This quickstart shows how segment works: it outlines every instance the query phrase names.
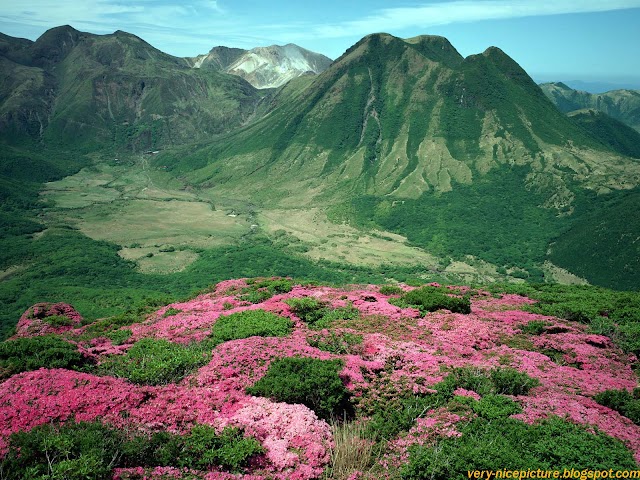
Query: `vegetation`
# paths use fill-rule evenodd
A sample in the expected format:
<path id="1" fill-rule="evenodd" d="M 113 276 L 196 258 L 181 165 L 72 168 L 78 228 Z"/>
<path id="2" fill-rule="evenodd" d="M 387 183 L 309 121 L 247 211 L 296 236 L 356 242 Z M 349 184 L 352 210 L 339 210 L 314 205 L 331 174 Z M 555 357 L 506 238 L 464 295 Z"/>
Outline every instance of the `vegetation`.
<path id="1" fill-rule="evenodd" d="M 439 438 L 435 445 L 417 445 L 411 448 L 408 463 L 402 468 L 401 475 L 403 479 L 412 480 L 426 479 L 443 480 L 467 478 L 468 470 L 483 470 L 498 471 L 507 468 L 511 470 L 551 470 L 578 469 L 613 470 L 636 469 L 636 464 L 630 452 L 618 441 L 599 433 L 595 434 L 588 432 L 586 428 L 555 418 L 533 425 L 509 418 L 489 419 L 479 417 L 460 428 L 461 437 Z"/>
<path id="2" fill-rule="evenodd" d="M 637 425 L 640 425 L 640 388 L 635 388 L 632 394 L 626 390 L 607 390 L 596 395 L 594 398 L 597 402 L 614 410 L 627 417 Z"/>
<path id="3" fill-rule="evenodd" d="M 497 167 L 485 175 L 476 177 L 470 185 L 456 185 L 452 191 L 439 195 L 429 192 L 414 200 L 408 199 L 394 205 L 388 200 L 375 197 L 363 197 L 352 200 L 342 216 L 365 227 L 372 226 L 406 236 L 413 244 L 439 256 L 463 260 L 468 254 L 496 265 L 509 267 L 516 266 L 525 270 L 527 281 L 543 280 L 543 273 L 538 267 L 545 259 L 549 241 L 558 234 L 567 221 L 557 217 L 552 210 L 539 207 L 547 200 L 541 193 L 525 188 L 525 178 L 528 173 L 524 167 Z M 509 202 L 504 202 L 503 198 L 509 198 Z"/>
<path id="4" fill-rule="evenodd" d="M 250 280 L 248 287 L 244 289 L 240 298 L 251 303 L 260 303 L 268 299 L 277 294 L 286 293 L 292 290 L 293 284 L 293 280 L 283 279 L 267 279 L 258 281 Z"/>
<path id="5" fill-rule="evenodd" d="M 433 312 L 442 309 L 447 309 L 454 313 L 460 313 L 467 314 L 471 312 L 471 305 L 468 297 L 459 298 L 450 295 L 448 290 L 430 286 L 426 286 L 405 293 L 397 299 L 390 299 L 390 303 L 398 306 L 405 307 L 411 306 L 419 309 L 423 315 L 429 312 Z"/>
<path id="6" fill-rule="evenodd" d="M 36 370 L 40 368 L 63 368 L 77 370 L 81 370 L 90 365 L 91 360 L 79 353 L 76 346 L 55 335 L 21 338 L 0 343 L 0 380 L 5 379 L 15 374 L 22 372 Z"/>
<path id="7" fill-rule="evenodd" d="M 454 391 L 460 388 L 475 392 L 484 398 L 472 406 L 473 411 L 486 418 L 496 418 L 501 415 L 507 416 L 519 412 L 519 406 L 502 395 L 526 395 L 530 389 L 538 385 L 538 380 L 509 367 L 489 370 L 466 368 L 458 368 L 451 371 L 444 380 L 432 387 L 438 393 L 425 395 L 417 395 L 405 392 L 395 392 L 392 398 L 374 402 L 364 413 L 370 415 L 369 431 L 380 441 L 389 440 L 403 431 L 408 431 L 415 423 L 416 419 L 423 416 L 433 409 L 453 403 L 459 404 L 461 399 L 454 398 Z"/>
<path id="8" fill-rule="evenodd" d="M 263 310 L 247 310 L 226 316 L 220 316 L 217 320 L 214 326 L 210 337 L 213 341 L 216 344 L 231 340 L 247 338 L 253 336 L 261 336 L 266 337 L 270 336 L 279 337 L 285 336 L 291 333 L 292 329 L 292 324 L 291 320 Z"/>
<path id="9" fill-rule="evenodd" d="M 270 365 L 266 375 L 252 386 L 245 390 L 252 395 L 268 397 L 280 402 L 294 403 L 300 403 L 310 408 L 322 419 L 341 418 L 351 412 L 350 394 L 344 385 L 338 374 L 343 365 L 341 360 L 320 360 L 311 358 L 291 357 L 285 357 L 273 361 Z"/>
<path id="10" fill-rule="evenodd" d="M 617 120 L 602 112 L 591 110 L 576 112 L 570 116 L 571 119 L 604 144 L 623 155 L 636 158 L 640 158 L 640 133 L 629 126 Z"/>
<path id="11" fill-rule="evenodd" d="M 183 466 L 205 471 L 212 467 L 221 467 L 227 472 L 241 473 L 253 457 L 265 451 L 256 439 L 243 436 L 242 431 L 228 427 L 219 434 L 210 426 L 196 425 L 184 436 L 159 431 L 148 436 L 139 434 L 128 435 L 122 431 L 98 422 L 69 422 L 61 425 L 45 424 L 34 428 L 28 432 L 13 433 L 9 439 L 9 452 L 0 462 L 0 472 L 6 480 L 23 480 L 39 478 L 77 480 L 98 480 L 111 477 L 113 468 L 131 467 Z"/>
<path id="12" fill-rule="evenodd" d="M 307 339 L 310 346 L 339 355 L 355 353 L 360 350 L 363 339 L 361 335 L 346 332 L 338 333 L 331 331 L 327 334 L 319 334 L 313 335 Z"/>
<path id="13" fill-rule="evenodd" d="M 359 317 L 359 311 L 355 308 L 350 306 L 334 308 L 330 308 L 326 303 L 311 297 L 303 297 L 301 298 L 290 298 L 285 301 L 290 307 L 292 312 L 303 321 L 314 328 L 328 328 L 335 320 L 349 320 Z"/>
<path id="14" fill-rule="evenodd" d="M 210 357 L 211 346 L 207 342 L 195 343 L 185 346 L 173 343 L 162 339 L 145 338 L 135 343 L 124 355 L 117 355 L 100 364 L 97 368 L 98 373 L 127 379 L 136 384 L 149 385 L 161 385 L 178 382 L 187 375 L 199 367 L 207 363 Z"/>
<path id="15" fill-rule="evenodd" d="M 614 343 L 624 350 L 638 355 L 640 351 L 640 294 L 636 292 L 622 292 L 591 286 L 574 286 L 551 284 L 521 284 L 519 285 L 493 285 L 488 288 L 492 291 L 498 291 L 518 293 L 538 301 L 534 304 L 523 306 L 525 310 L 546 315 L 555 316 L 589 325 L 593 332 L 610 337 Z"/>
<path id="16" fill-rule="evenodd" d="M 393 285 L 382 285 L 379 290 L 381 294 L 388 295 L 395 295 L 402 294 L 404 291 L 400 287 Z"/>
<path id="17" fill-rule="evenodd" d="M 640 187 L 625 191 L 619 191 L 601 195 L 586 191 L 578 192 L 582 198 L 576 202 L 578 207 L 573 220 L 554 240 L 549 257 L 553 263 L 567 269 L 580 277 L 588 279 L 592 284 L 619 290 L 638 290 L 640 283 L 640 257 L 635 239 L 640 228 L 640 220 L 637 216 L 628 214 L 640 208 Z M 579 251 L 572 247 L 580 243 Z"/>

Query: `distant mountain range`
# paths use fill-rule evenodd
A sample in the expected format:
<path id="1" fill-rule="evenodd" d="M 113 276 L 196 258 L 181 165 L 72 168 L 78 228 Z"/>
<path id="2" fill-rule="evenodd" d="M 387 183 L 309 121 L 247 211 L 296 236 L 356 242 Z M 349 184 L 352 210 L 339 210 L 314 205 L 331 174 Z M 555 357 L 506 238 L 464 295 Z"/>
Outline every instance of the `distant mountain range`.
<path id="1" fill-rule="evenodd" d="M 249 50 L 224 47 L 215 47 L 207 54 L 187 59 L 194 68 L 209 68 L 240 76 L 257 88 L 276 88 L 299 76 L 310 73 L 317 74 L 327 69 L 332 62 L 330 58 L 320 54 L 309 51 L 293 44 L 282 46 L 259 47 Z"/>
<path id="2" fill-rule="evenodd" d="M 586 108 L 600 111 L 627 124 L 636 130 L 640 132 L 640 90 L 632 90 L 626 89 L 610 91 L 603 93 L 595 94 L 573 89 L 561 82 L 545 83 L 539 85 L 547 97 L 562 111 L 566 113 Z"/>
<path id="3" fill-rule="evenodd" d="M 471 258 L 492 264 L 502 272 L 540 281 L 543 263 L 550 261 L 594 283 L 626 289 L 640 284 L 639 220 L 628 210 L 639 201 L 640 163 L 629 155 L 636 155 L 630 133 L 599 117 L 595 128 L 580 115 L 568 116 L 562 112 L 590 107 L 630 119 L 636 114 L 631 101 L 638 92 L 622 91 L 613 96 L 578 93 L 559 83 L 539 87 L 515 61 L 496 46 L 465 58 L 444 38 L 426 35 L 404 40 L 387 34 L 367 35 L 334 62 L 293 45 L 243 50 L 217 47 L 205 56 L 183 59 L 164 54 L 139 38 L 123 32 L 99 36 L 61 27 L 48 31 L 35 42 L 4 36 L 0 37 L 0 61 L 4 78 L 0 86 L 0 141 L 5 146 L 1 172 L 8 199 L 20 194 L 20 187 L 10 182 L 24 174 L 24 166 L 62 175 L 75 169 L 66 151 L 113 157 L 112 152 L 163 151 L 150 160 L 150 168 L 161 169 L 184 189 L 265 208 L 320 209 L 334 221 L 404 235 L 412 245 L 441 258 L 460 261 Z"/>

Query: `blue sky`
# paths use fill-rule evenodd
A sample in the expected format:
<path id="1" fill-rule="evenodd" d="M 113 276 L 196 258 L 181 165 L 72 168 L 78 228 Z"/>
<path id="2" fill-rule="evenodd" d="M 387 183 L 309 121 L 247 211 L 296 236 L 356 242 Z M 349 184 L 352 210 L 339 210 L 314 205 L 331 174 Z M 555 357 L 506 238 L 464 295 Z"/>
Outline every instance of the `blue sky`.
<path id="1" fill-rule="evenodd" d="M 335 59 L 366 33 L 385 32 L 404 38 L 422 34 L 435 34 L 447 37 L 463 55 L 478 53 L 492 45 L 502 48 L 538 81 L 579 79 L 585 81 L 640 84 L 640 0 L 431 0 L 354 0 L 327 0 L 315 3 L 292 0 L 201 0 L 180 2 L 171 0 L 0 0 L 0 31 L 9 35 L 35 39 L 47 29 L 58 25 L 69 24 L 80 30 L 99 34 L 110 33 L 118 29 L 134 33 L 165 52 L 179 56 L 194 56 L 218 45 L 246 48 L 275 44 L 294 43 Z"/>

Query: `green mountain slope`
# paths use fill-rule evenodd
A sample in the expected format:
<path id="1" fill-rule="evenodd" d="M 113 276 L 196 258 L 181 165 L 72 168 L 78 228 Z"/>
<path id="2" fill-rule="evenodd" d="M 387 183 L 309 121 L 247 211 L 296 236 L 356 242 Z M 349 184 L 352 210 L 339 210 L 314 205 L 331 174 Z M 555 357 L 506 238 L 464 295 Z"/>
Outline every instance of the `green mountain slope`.
<path id="1" fill-rule="evenodd" d="M 572 111 L 568 114 L 570 118 L 584 128 L 594 137 L 620 154 L 636 158 L 640 158 L 640 133 L 622 122 L 611 117 L 605 113 L 600 111 L 589 109 Z"/>
<path id="2" fill-rule="evenodd" d="M 196 151 L 169 150 L 156 161 L 197 188 L 215 187 L 216 191 L 257 204 L 295 208 L 329 205 L 333 218 L 367 227 L 389 229 L 408 237 L 416 246 L 461 260 L 469 254 L 507 269 L 524 269 L 524 277 L 541 279 L 540 265 L 546 257 L 549 242 L 578 221 L 574 212 L 584 198 L 582 191 L 615 192 L 636 186 L 640 179 L 640 166 L 629 158 L 616 153 L 582 127 L 558 111 L 526 73 L 501 50 L 493 47 L 480 54 L 463 58 L 444 38 L 428 36 L 405 40 L 378 33 L 360 40 L 319 77 L 287 86 L 271 99 L 271 111 L 260 121 Z"/>
<path id="3" fill-rule="evenodd" d="M 616 90 L 598 94 L 593 94 L 583 91 L 575 90 L 560 82 L 540 84 L 540 86 L 545 95 L 564 113 L 582 109 L 592 109 L 599 110 L 639 131 L 640 131 L 640 91 L 634 90 Z"/>
<path id="4" fill-rule="evenodd" d="M 136 150 L 141 150 L 208 138 L 239 126 L 252 115 L 261 96 L 254 88 L 239 78 L 213 71 L 204 72 L 190 68 L 186 61 L 161 52 L 137 37 L 120 31 L 102 36 L 79 32 L 70 27 L 59 27 L 48 31 L 32 44 L 4 38 L 2 63 L 4 79 L 0 87 L 0 123 L 5 138 L 14 142 L 18 139 L 42 141 L 54 145 L 72 146 L 87 151 L 113 146 Z"/>

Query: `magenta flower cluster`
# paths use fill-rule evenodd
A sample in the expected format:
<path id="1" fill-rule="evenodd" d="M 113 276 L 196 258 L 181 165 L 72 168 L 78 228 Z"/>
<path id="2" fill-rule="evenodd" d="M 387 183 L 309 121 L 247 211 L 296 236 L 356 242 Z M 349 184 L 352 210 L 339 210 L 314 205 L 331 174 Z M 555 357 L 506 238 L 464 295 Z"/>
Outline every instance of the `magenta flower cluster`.
<path id="1" fill-rule="evenodd" d="M 71 330 L 80 326 L 82 321 L 82 317 L 71 305 L 64 303 L 38 303 L 29 308 L 21 317 L 17 323 L 15 338 L 46 335 L 51 334 L 59 334 Z M 68 321 L 68 325 L 53 326 L 46 321 L 47 317 L 65 317 Z"/>

